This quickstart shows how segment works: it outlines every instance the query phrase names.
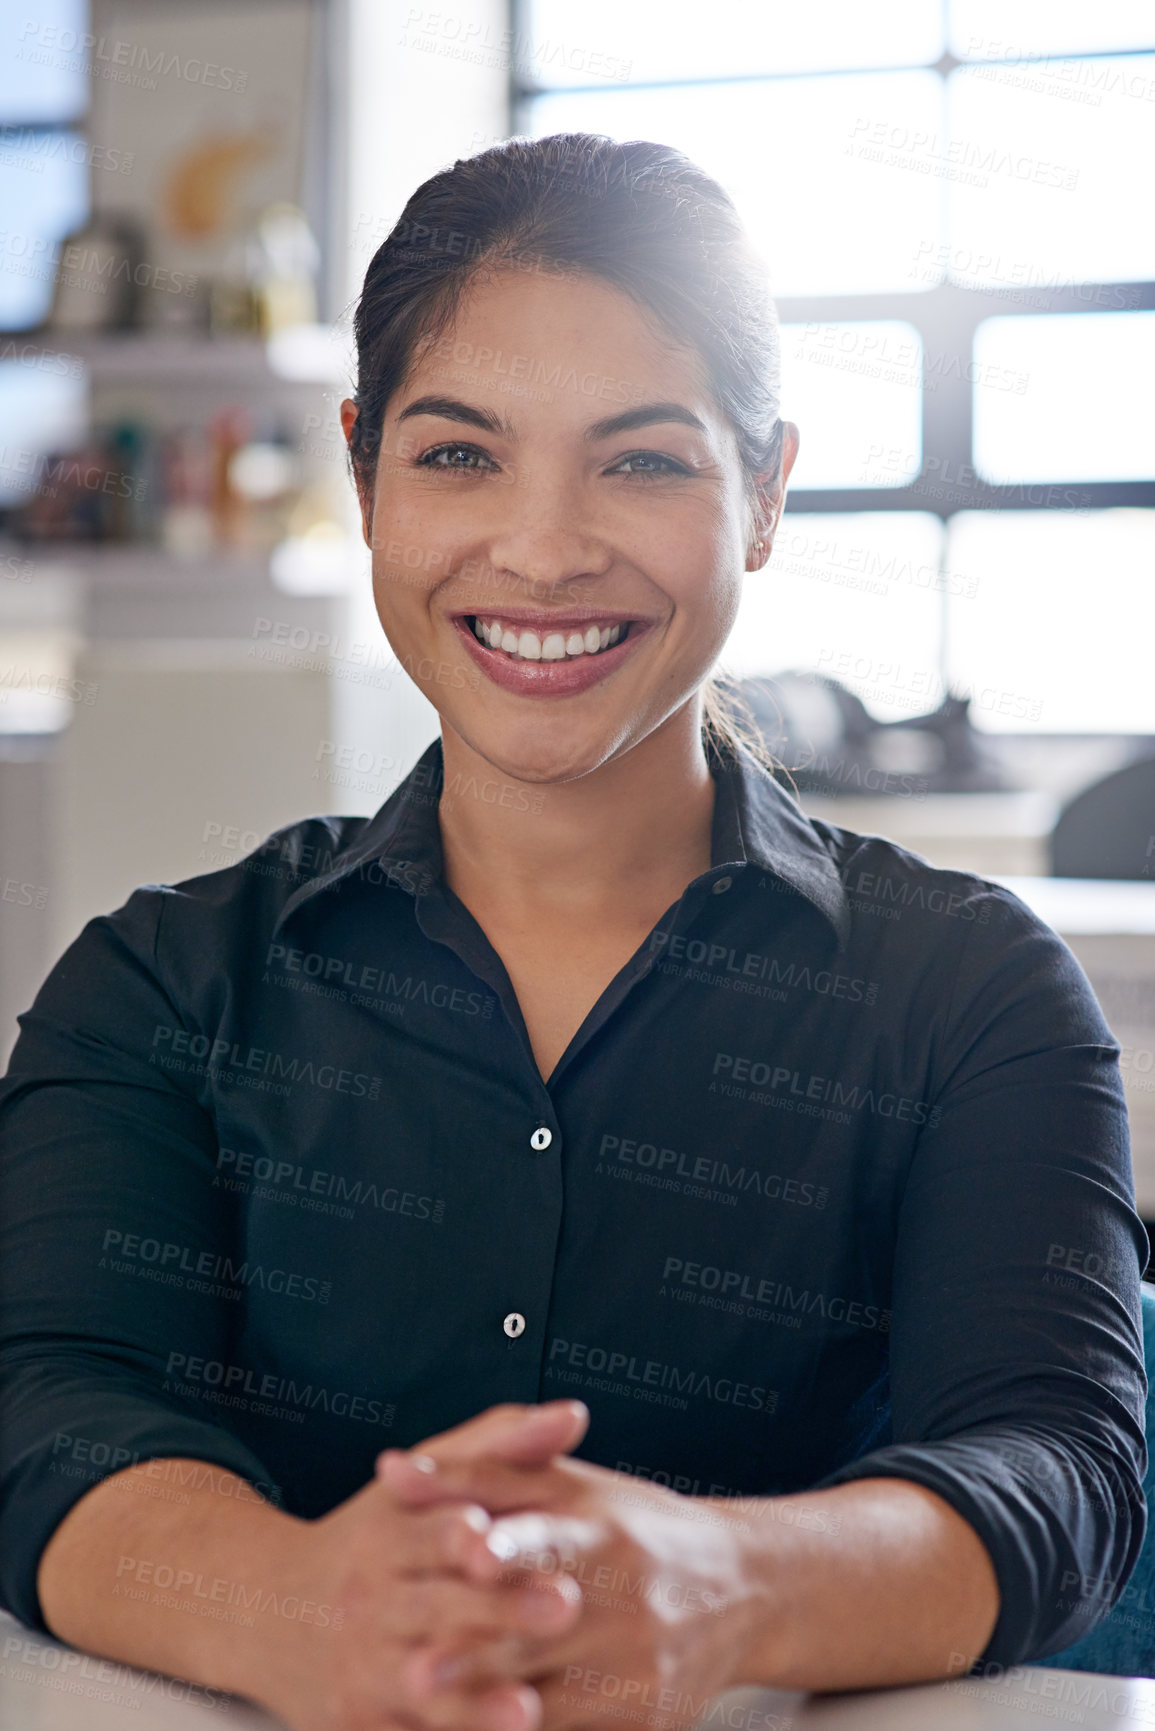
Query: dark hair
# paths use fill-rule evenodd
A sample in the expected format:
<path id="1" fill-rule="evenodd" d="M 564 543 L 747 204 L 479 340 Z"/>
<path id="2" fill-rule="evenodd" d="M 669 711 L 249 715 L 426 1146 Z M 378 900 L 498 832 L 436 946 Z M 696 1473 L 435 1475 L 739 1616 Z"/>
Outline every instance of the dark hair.
<path id="1" fill-rule="evenodd" d="M 514 139 L 458 161 L 420 186 L 369 264 L 354 319 L 357 358 L 356 417 L 349 446 L 354 478 L 361 490 L 371 492 L 387 403 L 405 378 L 420 348 L 441 336 L 452 323 L 466 287 L 480 268 L 528 268 L 595 276 L 626 293 L 674 339 L 700 353 L 719 406 L 732 424 L 751 499 L 755 475 L 774 474 L 781 460 L 782 424 L 779 413 L 780 350 L 777 320 L 764 265 L 751 247 L 731 199 L 715 181 L 675 148 L 646 141 L 624 142 L 573 132 L 539 139 Z M 703 740 L 724 756 L 734 756 L 739 741 L 773 769 L 750 712 L 732 688 L 711 677 L 703 688 Z"/>

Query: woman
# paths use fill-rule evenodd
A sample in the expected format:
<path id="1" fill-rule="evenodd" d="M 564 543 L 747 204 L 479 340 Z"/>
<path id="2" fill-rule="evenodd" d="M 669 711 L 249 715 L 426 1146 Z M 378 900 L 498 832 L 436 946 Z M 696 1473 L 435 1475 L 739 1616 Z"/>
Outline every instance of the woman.
<path id="1" fill-rule="evenodd" d="M 748 581 L 767 564 L 798 437 L 779 416 L 776 327 L 764 280 L 721 189 L 672 149 L 571 135 L 486 150 L 421 186 L 369 268 L 357 314 L 358 388 L 342 409 L 384 633 L 441 715 L 441 734 L 373 820 L 314 818 L 279 833 L 242 866 L 135 896 L 85 929 L 28 1012 L 4 1089 L 11 1223 L 4 1603 L 78 1646 L 256 1697 L 303 1731 L 399 1725 L 521 1730 L 623 1718 L 688 1724 L 718 1691 L 742 1683 L 830 1690 L 924 1679 L 1055 1652 L 1104 1616 L 1133 1569 L 1146 1527 L 1139 1280 L 1149 1246 L 1135 1212 L 1115 1044 L 1067 948 L 1005 890 L 804 816 L 727 719 L 709 677 Z"/>

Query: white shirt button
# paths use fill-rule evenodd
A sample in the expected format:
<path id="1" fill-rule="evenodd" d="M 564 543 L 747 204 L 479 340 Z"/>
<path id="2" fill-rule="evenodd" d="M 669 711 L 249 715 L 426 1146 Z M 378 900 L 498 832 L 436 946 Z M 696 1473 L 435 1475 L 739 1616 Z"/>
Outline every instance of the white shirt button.
<path id="1" fill-rule="evenodd" d="M 530 1140 L 531 1147 L 536 1153 L 548 1149 L 552 1142 L 552 1134 L 549 1128 L 545 1126 L 539 1126 L 532 1134 Z"/>
<path id="2" fill-rule="evenodd" d="M 526 1329 L 526 1320 L 522 1314 L 514 1312 L 507 1315 L 504 1320 L 503 1325 L 504 1331 L 509 1338 L 518 1338 Z"/>
<path id="3" fill-rule="evenodd" d="M 712 893 L 718 895 L 727 891 L 732 886 L 732 880 L 730 876 L 724 876 L 714 881 L 712 888 Z"/>

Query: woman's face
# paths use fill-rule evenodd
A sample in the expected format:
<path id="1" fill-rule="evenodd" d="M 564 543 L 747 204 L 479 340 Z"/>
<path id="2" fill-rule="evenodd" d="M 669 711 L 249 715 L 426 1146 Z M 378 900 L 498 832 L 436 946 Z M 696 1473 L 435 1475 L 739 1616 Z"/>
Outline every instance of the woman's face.
<path id="1" fill-rule="evenodd" d="M 713 403 L 700 358 L 661 336 L 626 295 L 590 276 L 508 270 L 474 280 L 446 336 L 426 346 L 387 406 L 373 494 L 363 502 L 377 611 L 392 648 L 451 729 L 496 770 L 529 782 L 568 781 L 628 751 L 692 699 L 719 654 L 735 619 L 743 571 L 765 562 L 751 547 L 765 525 L 753 521 L 732 428 Z M 341 414 L 348 433 L 356 410 L 346 401 Z"/>

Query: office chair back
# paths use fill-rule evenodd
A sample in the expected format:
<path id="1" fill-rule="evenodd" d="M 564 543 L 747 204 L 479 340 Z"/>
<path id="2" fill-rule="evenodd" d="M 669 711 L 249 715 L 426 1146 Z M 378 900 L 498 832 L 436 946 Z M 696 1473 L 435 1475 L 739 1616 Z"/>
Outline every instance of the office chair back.
<path id="1" fill-rule="evenodd" d="M 1050 840 L 1051 875 L 1059 877 L 1110 879 L 1155 879 L 1155 755 L 1125 766 L 1080 793 L 1061 811 Z"/>

